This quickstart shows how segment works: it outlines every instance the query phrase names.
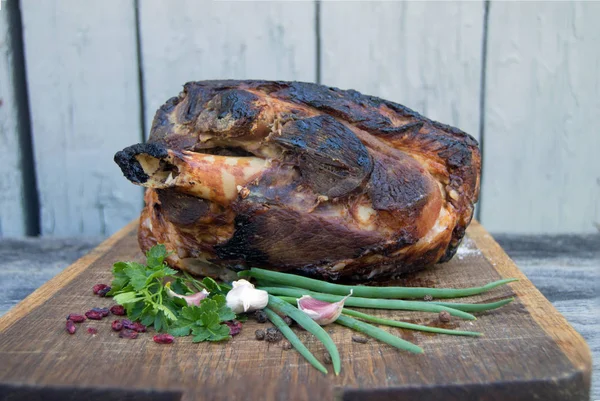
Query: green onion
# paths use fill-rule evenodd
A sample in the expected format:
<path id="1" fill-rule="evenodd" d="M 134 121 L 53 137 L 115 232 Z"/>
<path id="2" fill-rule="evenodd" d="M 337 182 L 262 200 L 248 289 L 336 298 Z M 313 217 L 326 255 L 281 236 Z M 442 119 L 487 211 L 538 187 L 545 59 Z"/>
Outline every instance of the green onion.
<path id="1" fill-rule="evenodd" d="M 483 293 L 497 287 L 518 280 L 513 278 L 505 279 L 492 282 L 480 287 L 476 287 L 457 289 L 413 287 L 393 287 L 355 286 L 335 284 L 296 275 L 272 271 L 256 268 L 237 273 L 239 277 L 253 277 L 260 280 L 266 280 L 278 283 L 278 284 L 304 288 L 324 293 L 340 295 L 347 295 L 352 290 L 354 295 L 358 297 L 373 298 L 410 298 L 415 299 L 422 298 L 429 295 L 435 298 L 451 298 L 471 296 Z"/>
<path id="2" fill-rule="evenodd" d="M 308 362 L 317 369 L 323 373 L 328 374 L 327 370 L 306 347 L 300 340 L 292 330 L 285 323 L 281 317 L 271 310 L 265 307 L 264 311 L 267 315 L 269 319 L 281 332 L 303 357 L 307 359 Z"/>
<path id="3" fill-rule="evenodd" d="M 346 306 L 376 309 L 387 309 L 416 311 L 433 312 L 438 313 L 444 310 L 454 316 L 469 320 L 476 320 L 475 316 L 463 311 L 444 306 L 437 305 L 430 302 L 410 301 L 383 299 L 360 298 L 352 296 L 345 301 Z M 303 295 L 309 295 L 317 299 L 328 302 L 336 302 L 342 299 L 343 297 L 335 295 L 319 293 L 306 290 L 290 288 L 268 287 L 257 287 L 260 289 L 267 291 L 269 294 L 300 298 Z"/>
<path id="4" fill-rule="evenodd" d="M 341 368 L 341 363 L 339 353 L 335 344 L 326 331 L 307 315 L 305 313 L 290 305 L 286 302 L 270 294 L 269 297 L 268 307 L 276 311 L 286 315 L 297 322 L 298 324 L 311 333 L 316 336 L 316 338 L 322 342 L 329 353 L 331 357 L 335 374 L 339 375 Z"/>
<path id="5" fill-rule="evenodd" d="M 365 323 L 344 315 L 341 315 L 335 322 L 365 334 L 400 349 L 406 350 L 415 353 L 424 353 L 423 349 L 414 344 L 402 339 L 372 325 Z"/>
<path id="6" fill-rule="evenodd" d="M 459 310 L 466 312 L 480 312 L 499 308 L 515 300 L 512 298 L 508 298 L 506 299 L 491 303 L 485 303 L 475 304 L 463 303 L 441 302 L 430 302 L 437 305 L 444 306 Z"/>
<path id="7" fill-rule="evenodd" d="M 379 324 L 390 326 L 403 328 L 411 330 L 415 330 L 434 333 L 464 336 L 482 336 L 482 333 L 467 331 L 452 330 L 415 324 L 405 322 L 382 318 L 356 311 L 344 308 L 342 312 L 347 315 L 352 316 L 368 321 Z"/>

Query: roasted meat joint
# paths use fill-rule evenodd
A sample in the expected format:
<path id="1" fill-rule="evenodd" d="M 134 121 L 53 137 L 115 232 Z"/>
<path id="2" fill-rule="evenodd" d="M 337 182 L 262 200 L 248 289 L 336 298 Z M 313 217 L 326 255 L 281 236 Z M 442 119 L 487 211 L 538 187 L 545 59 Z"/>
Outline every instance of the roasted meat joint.
<path id="1" fill-rule="evenodd" d="M 179 96 L 170 99 L 156 112 L 148 142 L 126 147 L 114 156 L 128 181 L 147 188 L 138 234 L 140 247 L 145 251 L 157 243 L 163 243 L 171 252 L 169 264 L 192 273 L 223 277 L 225 273 L 255 267 L 291 272 L 331 280 L 362 281 L 378 280 L 421 269 L 452 258 L 472 217 L 474 205 L 478 198 L 481 159 L 477 141 L 460 130 L 428 119 L 401 105 L 357 92 L 308 83 L 257 81 L 202 81 L 187 83 Z"/>

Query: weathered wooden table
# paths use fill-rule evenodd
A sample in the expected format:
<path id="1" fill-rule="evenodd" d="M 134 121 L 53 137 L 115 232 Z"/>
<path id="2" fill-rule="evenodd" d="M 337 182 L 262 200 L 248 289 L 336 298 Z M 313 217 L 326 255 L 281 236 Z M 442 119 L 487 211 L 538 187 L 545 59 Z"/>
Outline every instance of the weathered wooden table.
<path id="1" fill-rule="evenodd" d="M 592 388 L 592 400 L 600 400 L 600 339 L 598 317 L 600 310 L 600 235 L 580 236 L 533 236 L 495 235 L 497 240 L 538 288 L 585 338 L 593 354 L 594 360 L 594 368 Z M 84 254 L 100 242 L 101 238 L 37 239 L 0 239 L 0 280 L 4 291 L 0 292 L 0 315 L 5 312 L 76 259 Z"/>

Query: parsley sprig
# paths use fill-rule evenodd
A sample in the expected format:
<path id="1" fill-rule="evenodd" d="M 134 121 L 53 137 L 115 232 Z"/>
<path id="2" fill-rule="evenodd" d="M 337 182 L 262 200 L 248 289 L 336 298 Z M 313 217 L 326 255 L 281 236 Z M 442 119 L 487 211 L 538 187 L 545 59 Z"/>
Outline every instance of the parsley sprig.
<path id="1" fill-rule="evenodd" d="M 114 264 L 112 288 L 108 295 L 112 295 L 117 303 L 124 306 L 128 317 L 134 321 L 138 321 L 147 326 L 153 326 L 156 331 L 167 331 L 176 336 L 186 336 L 192 334 L 194 342 L 209 341 L 221 341 L 229 338 L 229 327 L 222 322 L 235 319 L 236 315 L 226 305 L 225 295 L 230 288 L 226 285 L 220 285 L 210 278 L 199 281 L 186 274 L 185 277 L 179 277 L 178 272 L 167 265 L 164 260 L 169 256 L 164 245 L 155 245 L 146 254 L 146 265 L 135 262 L 118 262 Z M 188 306 L 185 300 L 176 297 L 170 298 L 167 293 L 167 281 L 172 290 L 181 295 L 194 293 L 188 286 L 188 282 L 199 290 L 206 289 L 210 292 L 209 297 L 203 300 L 199 306 Z"/>
<path id="2" fill-rule="evenodd" d="M 210 341 L 220 341 L 229 338 L 229 327 L 222 323 L 236 318 L 236 315 L 226 305 L 225 295 L 216 295 L 211 298 L 206 299 L 201 302 L 200 306 L 187 306 L 182 309 L 177 321 L 169 331 L 169 333 L 175 336 L 184 336 L 193 335 L 193 342 Z"/>

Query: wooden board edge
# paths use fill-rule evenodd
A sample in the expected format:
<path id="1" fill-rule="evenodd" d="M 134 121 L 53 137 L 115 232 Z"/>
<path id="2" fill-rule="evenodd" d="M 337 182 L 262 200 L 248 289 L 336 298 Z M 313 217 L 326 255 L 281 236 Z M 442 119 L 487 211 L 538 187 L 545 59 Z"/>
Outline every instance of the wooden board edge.
<path id="1" fill-rule="evenodd" d="M 0 333 L 4 332 L 9 327 L 23 317 L 42 304 L 68 283 L 74 279 L 80 274 L 91 264 L 102 256 L 111 249 L 113 245 L 137 228 L 138 219 L 134 219 L 120 230 L 105 240 L 91 251 L 79 259 L 57 275 L 44 284 L 8 311 L 4 316 L 0 317 Z"/>
<path id="2" fill-rule="evenodd" d="M 581 335 L 570 325 L 566 319 L 543 295 L 509 257 L 502 248 L 479 222 L 473 220 L 467 230 L 468 237 L 474 241 L 477 246 L 499 274 L 504 278 L 515 277 L 520 281 L 509 284 L 536 322 L 552 339 L 560 348 L 576 370 L 583 372 L 589 382 L 591 375 L 592 359 L 589 347 Z"/>

